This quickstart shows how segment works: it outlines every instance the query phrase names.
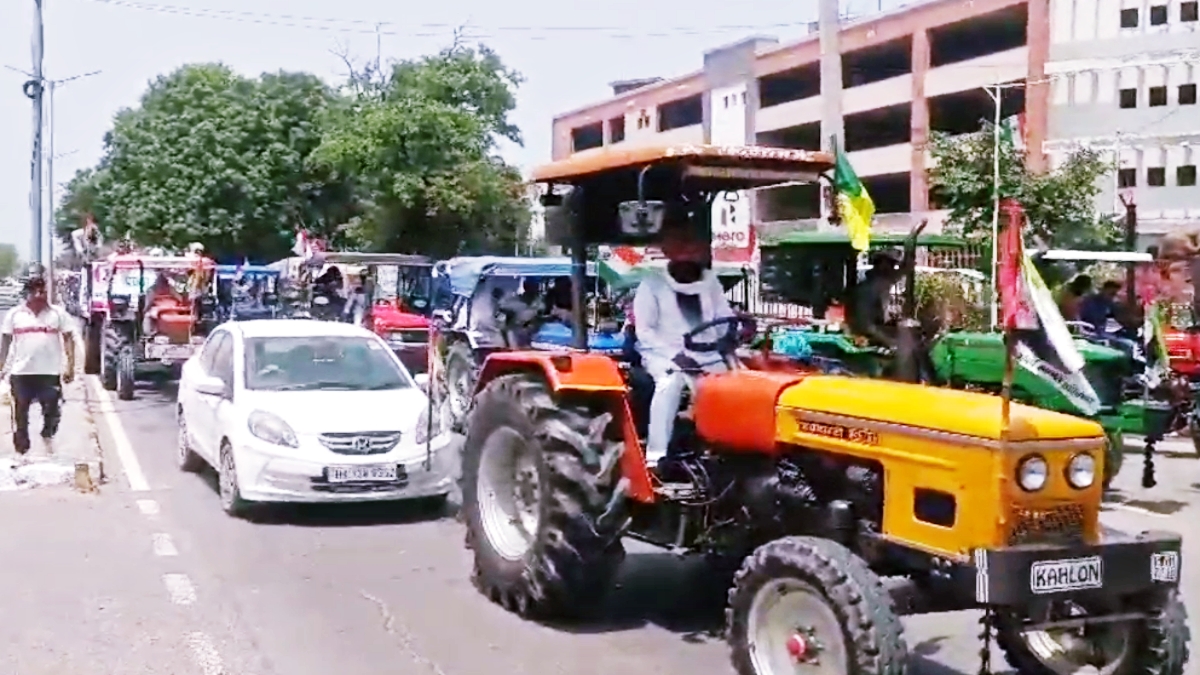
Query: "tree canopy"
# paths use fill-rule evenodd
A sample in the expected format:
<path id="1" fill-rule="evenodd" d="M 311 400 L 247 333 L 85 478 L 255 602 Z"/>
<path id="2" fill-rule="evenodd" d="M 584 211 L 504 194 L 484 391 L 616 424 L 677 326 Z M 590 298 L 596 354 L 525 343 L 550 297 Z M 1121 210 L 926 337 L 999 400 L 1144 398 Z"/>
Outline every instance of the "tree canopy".
<path id="1" fill-rule="evenodd" d="M 16 247 L 10 243 L 0 243 L 0 278 L 10 277 L 17 272 L 20 265 L 20 259 Z"/>
<path id="2" fill-rule="evenodd" d="M 1025 210 L 1029 237 L 1038 244 L 1057 248 L 1102 249 L 1119 242 L 1120 230 L 1111 215 L 1099 213 L 1096 206 L 1102 179 L 1112 168 L 1095 150 L 1079 149 L 1070 154 L 1059 167 L 1048 171 L 1034 171 L 1027 166 L 1025 151 L 1004 139 L 999 145 L 1000 197 L 1016 199 Z M 991 240 L 994 191 L 995 126 L 987 125 L 981 132 L 952 136 L 935 133 L 930 148 L 935 165 L 928 173 L 937 202 L 950 210 L 950 222 L 969 238 L 985 241 Z"/>
<path id="3" fill-rule="evenodd" d="M 191 64 L 153 81 L 137 107 L 118 112 L 98 166 L 78 172 L 68 185 L 55 219 L 62 237 L 93 213 L 109 241 L 126 235 L 138 243 L 179 249 L 196 240 L 219 258 L 275 259 L 287 255 L 299 227 L 337 247 L 450 255 L 463 251 L 511 250 L 526 234 L 529 217 L 521 175 L 498 156 L 497 143 L 501 137 L 519 143 L 522 136 L 509 119 L 521 79 L 489 49 L 455 46 L 434 56 L 391 64 L 384 76 L 372 69 L 352 70 L 348 83 L 335 89 L 311 74 L 282 72 L 247 78 L 220 64 Z"/>

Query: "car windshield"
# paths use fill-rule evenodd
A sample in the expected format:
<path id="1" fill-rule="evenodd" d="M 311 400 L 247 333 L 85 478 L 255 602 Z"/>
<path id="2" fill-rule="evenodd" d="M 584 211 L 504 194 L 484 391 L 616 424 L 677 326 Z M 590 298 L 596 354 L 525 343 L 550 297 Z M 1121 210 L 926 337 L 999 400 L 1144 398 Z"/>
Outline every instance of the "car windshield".
<path id="1" fill-rule="evenodd" d="M 247 338 L 245 348 L 246 389 L 272 391 L 314 391 L 323 390 L 366 391 L 403 389 L 413 385 L 405 370 L 376 338 L 335 336 Z"/>

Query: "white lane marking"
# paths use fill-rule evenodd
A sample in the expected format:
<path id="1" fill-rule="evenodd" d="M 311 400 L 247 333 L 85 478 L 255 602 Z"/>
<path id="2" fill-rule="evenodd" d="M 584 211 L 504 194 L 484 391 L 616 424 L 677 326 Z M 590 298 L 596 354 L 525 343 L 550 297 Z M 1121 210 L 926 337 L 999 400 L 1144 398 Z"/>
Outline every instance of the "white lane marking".
<path id="1" fill-rule="evenodd" d="M 112 436 L 116 453 L 130 486 L 131 490 L 139 492 L 149 491 L 150 487 L 136 455 L 125 431 L 117 415 L 110 396 L 103 388 L 97 376 L 87 376 L 93 391 L 97 397 L 99 404 L 99 412 L 104 419 Z"/>
<path id="2" fill-rule="evenodd" d="M 212 640 L 207 634 L 200 632 L 192 632 L 187 634 L 187 641 L 191 649 L 193 656 L 204 675 L 228 675 L 219 654 Z"/>
<path id="3" fill-rule="evenodd" d="M 142 514 L 148 516 L 157 516 L 160 512 L 159 504 L 155 500 L 145 499 L 139 499 L 136 503 Z"/>
<path id="4" fill-rule="evenodd" d="M 166 533 L 153 533 L 153 549 L 156 556 L 165 557 L 178 556 L 178 551 L 174 544 L 170 535 Z"/>
<path id="5" fill-rule="evenodd" d="M 186 575 L 172 573 L 163 575 L 163 581 L 170 596 L 172 602 L 177 605 L 186 606 L 194 604 L 196 600 L 196 591 L 191 581 Z"/>

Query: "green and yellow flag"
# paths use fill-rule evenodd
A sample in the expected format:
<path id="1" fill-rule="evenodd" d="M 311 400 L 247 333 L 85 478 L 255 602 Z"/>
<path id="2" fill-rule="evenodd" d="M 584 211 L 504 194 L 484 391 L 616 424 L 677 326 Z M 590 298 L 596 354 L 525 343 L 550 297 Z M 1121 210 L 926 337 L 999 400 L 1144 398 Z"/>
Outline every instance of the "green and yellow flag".
<path id="1" fill-rule="evenodd" d="M 871 223 L 876 208 L 866 188 L 862 183 L 839 146 L 835 146 L 835 156 L 836 160 L 833 181 L 839 213 L 848 230 L 852 245 L 856 250 L 865 251 L 869 247 Z"/>

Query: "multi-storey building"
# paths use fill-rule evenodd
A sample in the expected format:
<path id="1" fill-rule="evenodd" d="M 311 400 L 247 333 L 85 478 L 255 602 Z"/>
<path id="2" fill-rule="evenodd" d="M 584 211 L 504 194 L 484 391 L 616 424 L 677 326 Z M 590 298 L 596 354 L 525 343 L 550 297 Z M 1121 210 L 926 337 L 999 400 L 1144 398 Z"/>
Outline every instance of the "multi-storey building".
<path id="1" fill-rule="evenodd" d="M 881 214 L 929 211 L 927 142 L 932 132 L 960 133 L 979 129 L 981 119 L 994 119 L 996 106 L 987 86 L 1027 82 L 1002 89 L 1001 115 L 1026 114 L 1025 135 L 1030 148 L 1043 147 L 1050 93 L 1045 72 L 1050 30 L 1049 0 L 934 0 L 895 11 L 844 23 L 840 35 L 843 86 L 844 142 L 849 158 L 872 195 Z M 760 144 L 819 150 L 822 101 L 820 96 L 819 41 L 815 30 L 799 42 L 782 46 L 772 38 L 753 38 L 705 53 L 702 70 L 674 79 L 615 83 L 610 100 L 560 115 L 553 121 L 553 158 L 604 146 L 674 143 Z M 758 192 L 728 205 L 713 227 L 724 246 L 745 251 L 753 249 L 753 223 L 816 218 L 819 204 L 817 186 L 793 186 Z"/>
<path id="2" fill-rule="evenodd" d="M 1046 70 L 1052 85 L 1050 114 L 1045 149 L 1052 163 L 1080 144 L 1100 149 L 1114 162 L 1114 177 L 1106 179 L 1099 208 L 1120 212 L 1117 191 L 1130 193 L 1138 205 L 1139 231 L 1150 236 L 1174 229 L 1200 226 L 1200 189 L 1197 185 L 1197 166 L 1200 160 L 1200 107 L 1197 103 L 1197 85 L 1200 66 L 1200 13 L 1197 0 L 1052 0 L 1050 46 Z"/>

